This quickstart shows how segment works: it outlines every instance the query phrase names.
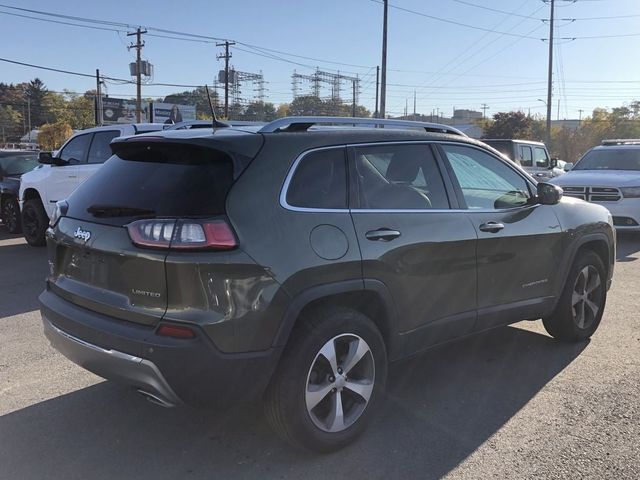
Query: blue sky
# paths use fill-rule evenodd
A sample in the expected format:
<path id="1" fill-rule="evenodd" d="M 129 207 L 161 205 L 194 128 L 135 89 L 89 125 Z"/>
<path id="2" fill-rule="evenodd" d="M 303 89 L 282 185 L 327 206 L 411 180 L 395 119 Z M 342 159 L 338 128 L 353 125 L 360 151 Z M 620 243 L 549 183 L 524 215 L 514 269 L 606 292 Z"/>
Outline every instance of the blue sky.
<path id="1" fill-rule="evenodd" d="M 415 89 L 418 112 L 428 114 L 437 109 L 449 117 L 454 107 L 478 110 L 484 102 L 489 106 L 486 114 L 517 109 L 544 116 L 546 106 L 537 99 L 546 99 L 547 49 L 548 25 L 539 20 L 548 16 L 549 7 L 540 0 L 390 0 L 387 113 L 400 116 L 407 101 L 411 113 Z M 291 73 L 310 74 L 314 67 L 360 77 L 362 86 L 361 103 L 373 110 L 375 93 L 375 65 L 380 64 L 382 5 L 376 0 L 271 0 L 211 1 L 201 0 L 155 0 L 92 2 L 81 0 L 46 1 L 42 0 L 0 0 L 4 5 L 217 37 L 244 42 L 232 48 L 232 63 L 239 71 L 262 72 L 267 83 L 267 100 L 277 104 L 291 101 Z M 555 53 L 553 119 L 557 116 L 557 103 L 560 99 L 560 118 L 578 118 L 580 108 L 586 117 L 595 106 L 612 107 L 640 98 L 640 0 L 558 0 L 556 36 L 560 38 Z M 98 67 L 104 75 L 128 79 L 128 64 L 135 57 L 126 47 L 132 38 L 126 36 L 126 28 L 105 26 L 123 31 L 105 31 L 51 23 L 10 15 L 6 12 L 34 17 L 50 18 L 0 7 L 1 58 L 92 74 Z M 215 58 L 223 50 L 208 41 L 192 42 L 147 35 L 143 56 L 156 66 L 153 83 L 197 85 L 210 84 L 223 63 Z M 0 62 L 0 82 L 21 82 L 39 76 L 52 91 L 66 89 L 82 92 L 95 86 L 94 80 Z M 143 87 L 143 96 L 157 97 L 185 89 L 151 85 Z M 109 83 L 107 92 L 113 96 L 134 96 L 135 86 Z M 612 38 L 583 37 L 629 35 Z M 258 52 L 255 46 L 272 50 Z"/>

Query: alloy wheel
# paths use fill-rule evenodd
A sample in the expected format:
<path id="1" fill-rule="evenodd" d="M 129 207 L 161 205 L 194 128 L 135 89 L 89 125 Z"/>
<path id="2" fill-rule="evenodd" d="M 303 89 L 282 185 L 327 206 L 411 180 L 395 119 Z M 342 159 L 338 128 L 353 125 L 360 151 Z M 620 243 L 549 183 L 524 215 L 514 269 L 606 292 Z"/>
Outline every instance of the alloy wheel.
<path id="1" fill-rule="evenodd" d="M 596 320 L 599 311 L 601 307 L 602 298 L 601 279 L 598 271 L 593 265 L 588 265 L 581 270 L 576 279 L 572 295 L 572 308 L 574 321 L 579 329 L 588 329 Z"/>
<path id="2" fill-rule="evenodd" d="M 307 376 L 305 395 L 305 400 L 307 411 L 313 423 L 321 430 L 333 433 L 345 430 L 355 423 L 365 411 L 373 392 L 375 380 L 375 364 L 372 351 L 365 340 L 354 334 L 343 334 L 330 339 L 320 350 L 313 361 Z"/>
<path id="3" fill-rule="evenodd" d="M 18 226 L 18 213 L 15 207 L 15 203 L 11 201 L 7 201 L 4 206 L 4 220 L 8 229 L 11 231 L 15 231 Z"/>

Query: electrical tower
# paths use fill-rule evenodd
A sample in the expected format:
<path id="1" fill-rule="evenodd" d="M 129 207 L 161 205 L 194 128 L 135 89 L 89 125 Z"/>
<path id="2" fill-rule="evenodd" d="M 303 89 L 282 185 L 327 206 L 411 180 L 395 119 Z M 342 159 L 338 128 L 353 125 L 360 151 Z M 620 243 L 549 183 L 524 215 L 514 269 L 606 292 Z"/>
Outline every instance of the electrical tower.
<path id="1" fill-rule="evenodd" d="M 292 91 L 294 99 L 303 96 L 313 96 L 331 103 L 331 108 L 337 110 L 340 105 L 345 104 L 357 105 L 360 92 L 360 80 L 358 76 L 350 76 L 321 70 L 317 68 L 312 74 L 300 74 L 295 71 L 292 75 Z M 350 92 L 352 97 L 347 100 L 342 98 L 342 91 Z M 338 114 L 338 111 L 327 112 L 333 114 Z"/>

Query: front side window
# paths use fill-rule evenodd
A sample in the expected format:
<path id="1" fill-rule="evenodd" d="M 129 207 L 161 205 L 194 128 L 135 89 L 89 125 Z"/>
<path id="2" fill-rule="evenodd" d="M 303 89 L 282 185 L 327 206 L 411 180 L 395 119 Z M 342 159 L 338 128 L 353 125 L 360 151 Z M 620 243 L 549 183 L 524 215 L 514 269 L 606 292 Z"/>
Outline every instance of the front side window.
<path id="1" fill-rule="evenodd" d="M 549 168 L 549 159 L 547 153 L 545 149 L 540 147 L 534 147 L 534 156 L 535 162 L 537 167 L 544 168 Z"/>
<path id="2" fill-rule="evenodd" d="M 532 151 L 531 147 L 522 145 L 519 147 L 520 151 L 520 160 L 521 166 L 526 167 L 531 167 L 532 165 Z"/>
<path id="3" fill-rule="evenodd" d="M 522 206 L 528 203 L 530 196 L 528 185 L 524 178 L 498 159 L 478 149 L 470 147 L 444 144 L 442 147 L 461 191 L 464 200 L 468 209 L 504 209 Z"/>
<path id="4" fill-rule="evenodd" d="M 95 133 L 88 155 L 87 163 L 104 163 L 112 154 L 110 146 L 110 143 L 112 139 L 119 136 L 119 131 L 105 131 L 101 132 Z"/>
<path id="5" fill-rule="evenodd" d="M 92 135 L 90 134 L 85 134 L 77 136 L 70 140 L 60 153 L 60 159 L 67 161 L 70 164 L 75 164 L 84 163 L 91 139 Z"/>
<path id="6" fill-rule="evenodd" d="M 287 204 L 295 207 L 325 209 L 347 209 L 347 185 L 345 152 L 343 148 L 337 148 L 312 152 L 304 156 L 298 165 L 292 178 L 286 196 Z"/>
<path id="7" fill-rule="evenodd" d="M 360 208 L 377 209 L 449 209 L 449 203 L 442 177 L 431 149 L 429 145 L 419 144 L 400 144 L 398 145 L 385 145 L 356 148 L 355 163 L 358 183 Z"/>

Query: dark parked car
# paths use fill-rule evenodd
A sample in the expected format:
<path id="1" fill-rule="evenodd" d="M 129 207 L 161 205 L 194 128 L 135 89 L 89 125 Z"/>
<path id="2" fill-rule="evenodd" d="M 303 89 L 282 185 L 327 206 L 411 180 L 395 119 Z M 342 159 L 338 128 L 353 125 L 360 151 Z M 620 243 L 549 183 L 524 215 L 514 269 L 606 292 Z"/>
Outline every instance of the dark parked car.
<path id="1" fill-rule="evenodd" d="M 45 332 L 53 345 L 71 360 L 105 378 L 126 382 L 157 403 L 221 406 L 264 395 L 268 420 L 285 439 L 308 448 L 327 452 L 353 441 L 371 419 L 384 387 L 389 363 L 451 340 L 514 322 L 542 318 L 548 332 L 561 341 L 585 341 L 597 330 L 614 270 L 615 234 L 607 209 L 572 198 L 563 198 L 560 187 L 536 182 L 523 171 L 487 147 L 447 126 L 382 120 L 301 117 L 278 120 L 264 126 L 166 131 L 113 140 L 113 156 L 66 200 L 58 203 L 47 237 L 51 270 L 40 299 Z M 374 123 L 386 128 L 364 128 Z"/>
<path id="2" fill-rule="evenodd" d="M 25 173 L 34 169 L 38 164 L 38 152 L 34 151 L 12 150 L 0 150 L 0 217 L 10 233 L 21 233 L 21 225 L 20 210 L 18 200 L 18 195 L 20 183 L 20 177 Z"/>

